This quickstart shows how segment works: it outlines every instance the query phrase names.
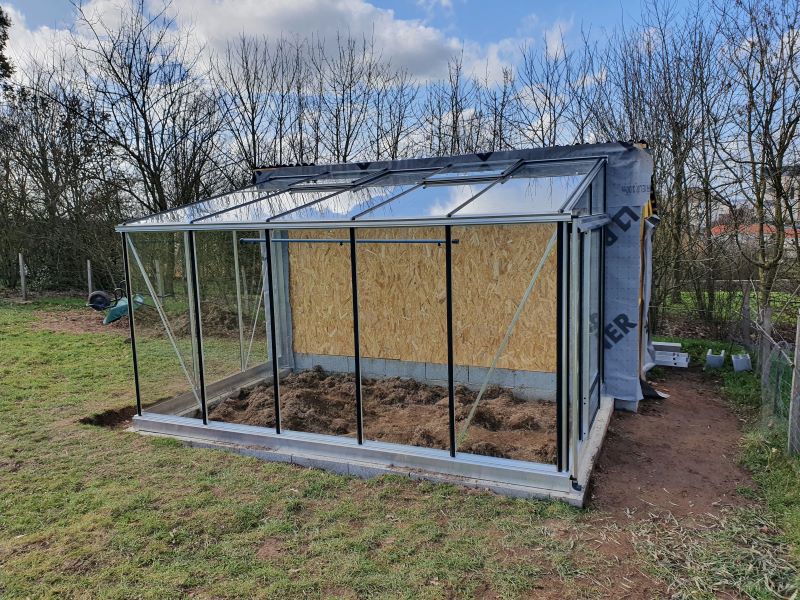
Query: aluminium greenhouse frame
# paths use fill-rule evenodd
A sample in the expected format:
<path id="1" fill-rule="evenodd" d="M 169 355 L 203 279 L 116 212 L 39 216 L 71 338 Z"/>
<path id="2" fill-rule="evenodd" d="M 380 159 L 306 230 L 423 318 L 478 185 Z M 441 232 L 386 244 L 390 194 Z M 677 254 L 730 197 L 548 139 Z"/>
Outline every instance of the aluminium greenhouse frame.
<path id="1" fill-rule="evenodd" d="M 293 167 L 257 172 L 254 186 L 120 225 L 129 307 L 132 298 L 130 249 L 140 261 L 128 235 L 140 232 L 184 232 L 191 333 L 196 350 L 200 419 L 143 411 L 134 313 L 129 320 L 133 356 L 137 409 L 133 427 L 141 432 L 175 437 L 198 446 L 221 446 L 263 458 L 325 468 L 354 475 L 365 476 L 390 472 L 492 489 L 510 495 L 559 498 L 578 505 L 583 504 L 590 473 L 607 428 L 615 399 L 604 390 L 606 337 L 596 333 L 596 347 L 590 347 L 590 330 L 600 326 L 591 322 L 588 297 L 592 232 L 599 233 L 599 313 L 597 323 L 605 325 L 606 227 L 613 223 L 607 207 L 610 162 L 629 159 L 631 148 L 620 143 L 551 149 L 375 163 Z M 452 226 L 547 223 L 556 225 L 556 233 L 542 258 L 543 262 L 554 245 L 557 265 L 556 384 L 556 462 L 552 465 L 459 452 L 457 447 L 454 388 L 452 256 Z M 364 440 L 363 429 L 356 247 L 358 243 L 433 243 L 445 246 L 446 325 L 449 450 Z M 355 399 L 357 434 L 354 438 L 281 429 L 280 396 L 273 261 L 274 245 L 286 246 L 291 241 L 349 244 L 356 394 Z M 264 256 L 269 352 L 268 366 L 274 391 L 275 428 L 209 421 L 203 361 L 203 341 L 195 232 L 216 230 L 240 231 L 262 231 L 262 238 L 238 240 L 262 245 Z M 532 178 L 555 175 L 574 164 L 581 164 L 580 182 L 555 210 L 461 216 L 457 213 L 493 187 L 528 169 Z M 399 197 L 427 186 L 443 186 L 455 184 L 488 184 L 442 218 L 413 217 L 360 220 L 363 215 L 393 202 Z M 409 188 L 346 220 L 286 220 L 287 215 L 318 206 L 344 192 L 364 189 L 380 180 L 393 177 L 414 178 Z M 320 192 L 321 197 L 258 220 L 219 220 L 234 211 L 259 206 L 298 190 Z M 358 228 L 396 228 L 400 227 L 442 227 L 444 235 L 438 239 L 388 240 L 356 239 Z M 342 235 L 331 239 L 295 240 L 274 237 L 275 232 L 291 230 L 342 230 Z M 596 380 L 589 381 L 589 363 L 594 352 L 597 362 Z M 597 392 L 597 406 L 592 406 L 591 395 Z M 252 198 L 234 196 L 251 192 Z M 339 178 L 331 185 L 325 178 Z"/>

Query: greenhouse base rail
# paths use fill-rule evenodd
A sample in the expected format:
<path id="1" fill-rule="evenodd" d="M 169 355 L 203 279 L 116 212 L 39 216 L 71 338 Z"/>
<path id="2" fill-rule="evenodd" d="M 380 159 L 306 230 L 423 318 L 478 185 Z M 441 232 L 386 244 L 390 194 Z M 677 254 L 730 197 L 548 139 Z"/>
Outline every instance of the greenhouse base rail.
<path id="1" fill-rule="evenodd" d="M 193 446 L 228 450 L 269 461 L 296 464 L 363 478 L 391 474 L 488 490 L 507 496 L 560 500 L 576 506 L 583 506 L 586 500 L 589 476 L 600 450 L 613 409 L 613 398 L 604 396 L 590 434 L 579 446 L 580 466 L 577 479 L 572 479 L 567 472 L 558 472 L 555 465 L 551 465 L 463 453 L 451 457 L 448 450 L 443 450 L 366 440 L 360 446 L 355 438 L 284 430 L 278 435 L 274 429 L 212 421 L 207 426 L 199 419 L 149 413 L 134 417 L 132 429 L 140 433 L 170 437 Z"/>

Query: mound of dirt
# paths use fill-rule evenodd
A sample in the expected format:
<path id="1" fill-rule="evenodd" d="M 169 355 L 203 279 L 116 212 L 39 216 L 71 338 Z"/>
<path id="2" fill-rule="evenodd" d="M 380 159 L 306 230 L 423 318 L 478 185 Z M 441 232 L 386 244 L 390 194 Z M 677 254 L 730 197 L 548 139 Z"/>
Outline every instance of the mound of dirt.
<path id="1" fill-rule="evenodd" d="M 447 388 L 392 376 L 378 379 L 362 378 L 364 434 L 366 439 L 444 449 L 449 448 Z M 554 462 L 556 451 L 556 406 L 551 402 L 522 400 L 501 387 L 489 387 L 476 411 L 467 436 L 459 447 L 460 451 L 484 455 L 548 463 Z M 311 370 L 288 375 L 280 381 L 281 415 L 282 427 L 291 430 L 349 436 L 356 436 L 355 401 L 355 380 L 352 374 L 330 373 L 317 366 Z M 270 427 L 275 427 L 273 390 L 271 384 L 262 383 L 240 390 L 214 407 L 209 415 L 212 420 Z M 455 392 L 457 432 L 461 430 L 478 393 L 463 386 L 457 386 Z"/>

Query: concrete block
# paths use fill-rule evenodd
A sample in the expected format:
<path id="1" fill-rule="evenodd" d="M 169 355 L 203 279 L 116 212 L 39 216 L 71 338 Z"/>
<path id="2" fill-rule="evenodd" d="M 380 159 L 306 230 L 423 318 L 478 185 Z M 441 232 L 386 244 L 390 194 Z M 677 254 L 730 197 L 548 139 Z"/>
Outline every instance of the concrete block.
<path id="1" fill-rule="evenodd" d="M 425 363 L 425 380 L 444 380 L 446 383 L 448 378 L 447 365 L 438 364 L 432 363 Z"/>
<path id="2" fill-rule="evenodd" d="M 364 358 L 362 360 L 362 366 L 361 370 L 363 375 L 371 377 L 384 377 L 386 372 L 386 359 Z"/>
<path id="3" fill-rule="evenodd" d="M 363 478 L 363 479 L 381 476 L 393 471 L 389 468 L 385 467 L 373 466 L 355 463 L 348 463 L 348 474 L 355 477 Z"/>
<path id="4" fill-rule="evenodd" d="M 469 382 L 469 367 L 462 365 L 454 365 L 454 379 L 455 383 L 468 384 Z"/>
<path id="5" fill-rule="evenodd" d="M 614 406 L 615 410 L 617 410 L 634 413 L 638 412 L 638 408 L 639 400 L 626 400 L 614 399 Z"/>
<path id="6" fill-rule="evenodd" d="M 412 361 L 386 360 L 386 375 L 405 378 L 410 378 L 422 382 L 426 381 L 426 364 L 422 362 Z"/>
<path id="7" fill-rule="evenodd" d="M 544 393 L 550 393 L 554 396 L 556 391 L 557 383 L 555 373 L 530 371 L 518 371 L 513 371 L 514 379 L 514 387 L 529 388 L 539 389 Z"/>
<path id="8" fill-rule="evenodd" d="M 495 385 L 511 389 L 514 385 L 514 372 L 506 369 L 495 369 L 489 381 L 489 385 Z M 469 369 L 469 382 L 474 385 L 481 386 L 486 378 L 490 368 L 471 366 Z"/>
<path id="9" fill-rule="evenodd" d="M 750 355 L 747 352 L 742 354 L 736 354 L 732 355 L 732 359 L 733 367 L 735 372 L 748 371 L 752 370 Z"/>
<path id="10" fill-rule="evenodd" d="M 298 455 L 293 455 L 292 460 L 292 464 L 325 470 L 343 475 L 348 475 L 349 471 L 347 463 L 344 461 L 324 459 Z"/>
<path id="11" fill-rule="evenodd" d="M 299 371 L 307 370 L 313 367 L 313 362 L 311 356 L 307 354 L 299 353 L 295 353 L 294 358 L 295 365 L 295 369 Z"/>
<path id="12" fill-rule="evenodd" d="M 715 355 L 709 347 L 705 359 L 705 367 L 708 369 L 718 369 L 724 366 L 726 351 L 722 350 L 719 355 Z"/>

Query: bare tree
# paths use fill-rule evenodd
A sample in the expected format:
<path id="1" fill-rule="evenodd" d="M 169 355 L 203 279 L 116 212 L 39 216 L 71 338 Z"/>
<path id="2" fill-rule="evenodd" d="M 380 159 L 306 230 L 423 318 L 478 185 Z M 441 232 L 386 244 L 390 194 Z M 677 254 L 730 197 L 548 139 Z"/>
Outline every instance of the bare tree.
<path id="1" fill-rule="evenodd" d="M 339 35 L 333 57 L 325 54 L 323 40 L 318 41 L 318 51 L 311 55 L 318 79 L 322 87 L 318 109 L 321 114 L 321 143 L 330 159 L 335 162 L 346 162 L 363 156 L 367 146 L 363 130 L 369 114 L 369 100 L 372 94 L 379 68 L 379 59 L 375 56 L 374 41 L 366 38 L 359 40 Z"/>
<path id="2" fill-rule="evenodd" d="M 233 164 L 251 169 L 274 161 L 274 138 L 270 137 L 269 102 L 276 84 L 276 67 L 274 59 L 270 54 L 267 39 L 257 39 L 241 35 L 235 41 L 228 44 L 222 57 L 214 58 L 212 76 L 215 86 L 220 90 L 219 101 L 227 136 L 231 144 L 230 160 Z"/>
<path id="3" fill-rule="evenodd" d="M 554 146 L 567 141 L 571 136 L 566 130 L 564 122 L 572 99 L 570 92 L 573 75 L 572 54 L 568 52 L 563 38 L 559 38 L 558 44 L 548 47 L 547 42 L 541 50 L 538 46 L 528 44 L 521 49 L 522 63 L 519 68 L 517 94 L 517 120 L 516 125 L 521 138 L 529 144 L 540 147 Z"/>
<path id="4" fill-rule="evenodd" d="M 146 9 L 144 0 L 138 0 L 134 5 L 123 10 L 119 26 L 112 27 L 78 8 L 81 23 L 90 34 L 89 43 L 75 35 L 73 42 L 80 58 L 84 81 L 84 94 L 92 99 L 103 117 L 95 120 L 96 129 L 138 175 L 136 183 L 127 190 L 146 212 L 161 211 L 195 199 L 204 175 L 213 165 L 210 153 L 220 125 L 212 91 L 199 67 L 197 51 L 188 32 L 179 33 L 164 11 L 151 15 Z"/>
<path id="5" fill-rule="evenodd" d="M 715 6 L 719 13 L 725 86 L 728 90 L 724 126 L 719 129 L 713 144 L 723 166 L 729 190 L 729 205 L 745 203 L 752 207 L 755 229 L 755 248 L 750 248 L 737 234 L 737 244 L 744 257 L 759 269 L 759 299 L 762 306 L 767 303 L 784 254 L 785 226 L 796 223 L 794 211 L 785 181 L 786 169 L 796 164 L 798 157 L 797 134 L 800 117 L 800 4 L 797 0 L 741 0 L 733 4 L 719 2 Z M 737 229 L 746 224 L 736 223 Z"/>

